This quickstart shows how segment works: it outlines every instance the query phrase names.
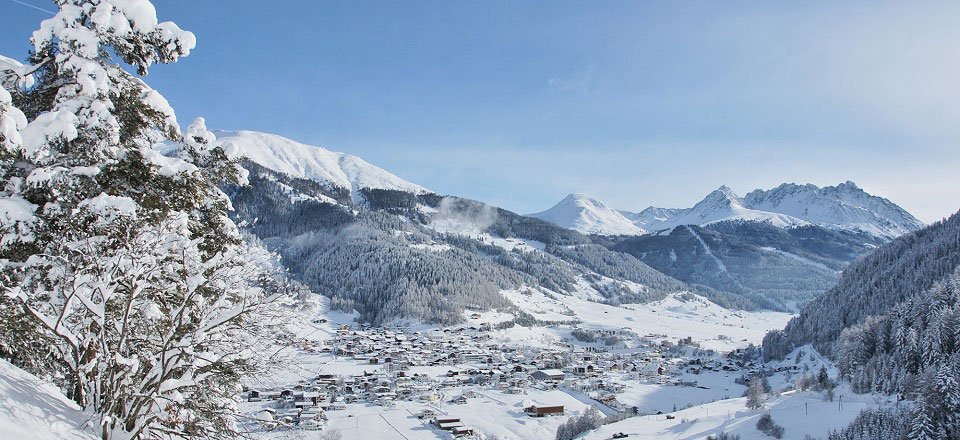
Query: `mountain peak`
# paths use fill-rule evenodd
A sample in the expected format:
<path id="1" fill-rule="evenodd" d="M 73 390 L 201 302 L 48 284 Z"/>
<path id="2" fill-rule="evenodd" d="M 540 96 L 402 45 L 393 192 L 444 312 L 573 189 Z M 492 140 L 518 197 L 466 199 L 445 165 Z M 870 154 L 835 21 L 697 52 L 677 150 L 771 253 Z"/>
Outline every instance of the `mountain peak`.
<path id="1" fill-rule="evenodd" d="M 722 185 L 717 189 L 708 194 L 702 201 L 697 203 L 695 206 L 737 206 L 742 205 L 743 199 L 726 185 Z"/>
<path id="2" fill-rule="evenodd" d="M 764 221 L 780 227 L 789 227 L 814 224 L 829 228 L 859 231 L 878 237 L 891 238 L 919 229 L 924 225 L 903 209 L 886 199 L 868 194 L 850 180 L 834 186 L 821 187 L 811 184 L 784 183 L 770 190 L 755 189 L 742 198 L 726 185 L 720 186 L 691 208 L 679 209 L 648 208 L 637 214 L 622 213 L 637 225 L 651 231 L 669 229 L 680 225 L 695 224 L 699 225 L 728 220 Z"/>
<path id="3" fill-rule="evenodd" d="M 843 187 L 853 189 L 860 189 L 853 181 L 849 180 L 848 180 L 836 186 L 839 187 Z"/>
<path id="4" fill-rule="evenodd" d="M 612 235 L 638 235 L 646 232 L 621 213 L 608 207 L 601 201 L 582 193 L 571 193 L 548 210 L 528 215 L 532 217 L 542 219 L 563 227 L 587 234 Z"/>
<path id="5" fill-rule="evenodd" d="M 597 199 L 585 193 L 577 192 L 568 195 L 562 200 L 574 202 L 581 203 L 599 204 L 602 205 L 603 203 Z"/>
<path id="6" fill-rule="evenodd" d="M 297 178 L 315 181 L 323 185 L 338 187 L 348 190 L 353 197 L 357 197 L 356 191 L 364 188 L 395 190 L 419 194 L 432 192 L 425 188 L 402 179 L 356 156 L 328 150 L 322 147 L 303 144 L 277 135 L 251 131 L 230 132 L 226 131 L 214 131 L 219 141 L 233 145 L 240 155 L 266 168 Z"/>

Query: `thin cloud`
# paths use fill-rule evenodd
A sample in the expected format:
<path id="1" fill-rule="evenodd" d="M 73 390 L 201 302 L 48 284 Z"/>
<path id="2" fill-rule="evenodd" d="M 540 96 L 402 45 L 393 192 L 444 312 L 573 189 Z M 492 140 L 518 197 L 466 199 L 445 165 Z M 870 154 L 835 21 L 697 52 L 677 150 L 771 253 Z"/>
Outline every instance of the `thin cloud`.
<path id="1" fill-rule="evenodd" d="M 547 84 L 550 89 L 560 92 L 573 92 L 585 95 L 590 95 L 594 92 L 593 79 L 594 72 L 597 64 L 591 63 L 584 68 L 567 76 L 552 77 L 547 80 Z"/>

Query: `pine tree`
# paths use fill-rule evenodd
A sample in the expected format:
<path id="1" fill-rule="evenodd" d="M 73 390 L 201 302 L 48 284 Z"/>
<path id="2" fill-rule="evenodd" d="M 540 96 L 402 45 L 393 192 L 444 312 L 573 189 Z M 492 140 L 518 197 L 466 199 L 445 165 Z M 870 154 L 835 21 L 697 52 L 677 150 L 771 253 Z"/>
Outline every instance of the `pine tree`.
<path id="1" fill-rule="evenodd" d="M 816 384 L 818 389 L 822 390 L 824 389 L 831 388 L 831 382 L 828 374 L 825 367 L 821 365 L 821 367 L 817 374 L 817 380 Z"/>
<path id="2" fill-rule="evenodd" d="M 935 378 L 935 395 L 938 400 L 937 414 L 942 430 L 952 436 L 960 435 L 960 385 L 958 385 L 957 376 L 960 372 L 960 354 L 955 354 L 951 362 L 944 363 L 939 369 Z"/>
<path id="3" fill-rule="evenodd" d="M 937 438 L 937 433 L 932 419 L 930 415 L 925 401 L 922 397 L 917 399 L 916 405 L 910 426 L 909 437 L 914 440 L 932 440 Z"/>
<path id="4" fill-rule="evenodd" d="M 272 257 L 262 249 L 245 245 L 232 221 L 226 215 L 230 203 L 217 184 L 244 182 L 245 172 L 198 120 L 182 139 L 173 111 L 162 96 L 113 61 L 115 56 L 144 75 L 153 63 L 170 63 L 191 52 L 195 37 L 170 22 L 158 23 L 153 5 L 147 0 L 59 0 L 59 13 L 44 21 L 32 37 L 31 65 L 17 71 L 16 90 L 0 92 L 0 238 L 0 278 L 3 290 L 0 315 L 13 319 L 0 325 L 0 353 L 18 351 L 13 361 L 57 379 L 71 399 L 100 416 L 102 438 L 198 437 L 233 438 L 236 434 L 234 395 L 239 391 L 238 378 L 264 367 L 256 345 L 269 341 L 272 292 L 276 290 Z M 152 147 L 160 141 L 180 142 L 178 157 L 162 156 Z M 34 83 L 21 80 L 28 74 Z"/>

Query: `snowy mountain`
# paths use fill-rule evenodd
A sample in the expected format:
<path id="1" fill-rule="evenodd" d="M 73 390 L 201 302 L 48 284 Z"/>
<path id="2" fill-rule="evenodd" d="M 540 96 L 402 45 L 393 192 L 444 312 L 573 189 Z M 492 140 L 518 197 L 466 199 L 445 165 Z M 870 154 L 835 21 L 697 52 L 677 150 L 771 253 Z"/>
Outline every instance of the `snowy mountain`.
<path id="1" fill-rule="evenodd" d="M 790 207 L 788 196 L 753 192 L 746 199 L 723 186 L 689 209 L 650 208 L 638 214 L 621 213 L 588 196 L 574 193 L 547 211 L 525 216 L 468 199 L 438 195 L 352 156 L 302 144 L 278 136 L 252 132 L 222 132 L 219 140 L 237 149 L 250 173 L 250 185 L 225 189 L 234 204 L 233 218 L 283 256 L 286 267 L 316 291 L 329 293 L 338 307 L 359 311 L 363 320 L 381 323 L 398 317 L 435 322 L 456 321 L 463 306 L 482 309 L 513 307 L 499 292 L 534 285 L 552 292 L 614 303 L 643 302 L 676 291 L 693 290 L 727 308 L 795 310 L 834 284 L 845 265 L 886 241 L 876 236 L 842 228 L 827 228 L 790 215 L 752 208 L 750 204 Z M 870 195 L 843 198 L 881 212 L 882 203 L 869 204 Z M 828 196 L 838 191 L 817 189 Z M 826 208 L 809 212 L 829 212 Z"/>
<path id="2" fill-rule="evenodd" d="M 634 223 L 650 231 L 669 229 L 683 225 L 705 225 L 721 221 L 734 220 L 763 221 L 778 227 L 789 227 L 805 225 L 809 222 L 790 216 L 775 212 L 753 209 L 739 196 L 726 186 L 721 186 L 691 208 L 670 210 L 651 207 L 632 217 Z"/>
<path id="3" fill-rule="evenodd" d="M 779 213 L 820 225 L 863 231 L 876 236 L 892 238 L 923 228 L 923 223 L 899 206 L 884 198 L 868 194 L 852 182 L 848 181 L 838 185 L 820 188 L 814 185 L 783 184 L 773 189 L 766 191 L 758 189 L 748 193 L 744 199 L 746 205 L 753 209 Z"/>
<path id="4" fill-rule="evenodd" d="M 600 201 L 583 194 L 576 193 L 569 195 L 548 210 L 528 215 L 532 217 L 542 219 L 563 227 L 587 234 L 610 235 L 639 235 L 647 232 L 618 211 L 608 207 Z"/>
<path id="5" fill-rule="evenodd" d="M 321 147 L 307 145 L 276 135 L 251 131 L 239 131 L 235 132 L 217 131 L 216 136 L 226 145 L 232 145 L 240 155 L 260 165 L 291 177 L 313 181 L 332 189 L 342 189 L 348 191 L 355 200 L 361 189 L 371 189 L 394 190 L 418 194 L 432 192 L 422 187 L 406 181 L 355 156 L 327 150 Z"/>
<path id="6" fill-rule="evenodd" d="M 757 189 L 742 197 L 726 186 L 721 186 L 691 208 L 669 208 L 649 207 L 638 213 L 613 210 L 597 200 L 575 195 L 569 196 L 548 211 L 530 215 L 583 233 L 602 235 L 639 235 L 649 232 L 668 230 L 683 225 L 703 225 L 732 220 L 758 221 L 785 228 L 815 225 L 828 228 L 862 232 L 888 240 L 923 227 L 923 223 L 889 200 L 868 194 L 850 181 L 838 185 L 821 188 L 811 184 L 802 185 L 787 183 L 770 190 Z"/>
<path id="7" fill-rule="evenodd" d="M 593 243 L 589 237 L 542 220 L 523 216 L 484 203 L 452 196 L 440 196 L 351 156 L 301 144 L 278 136 L 252 132 L 222 133 L 218 140 L 236 149 L 249 173 L 249 185 L 224 187 L 234 207 L 231 217 L 282 257 L 281 261 L 291 273 L 314 290 L 328 296 L 336 309 L 358 313 L 358 320 L 381 324 L 399 319 L 415 322 L 460 323 L 466 309 L 526 312 L 502 293 L 519 289 L 534 289 L 553 296 L 571 296 L 597 303 L 616 304 L 649 302 L 691 288 L 630 256 Z"/>

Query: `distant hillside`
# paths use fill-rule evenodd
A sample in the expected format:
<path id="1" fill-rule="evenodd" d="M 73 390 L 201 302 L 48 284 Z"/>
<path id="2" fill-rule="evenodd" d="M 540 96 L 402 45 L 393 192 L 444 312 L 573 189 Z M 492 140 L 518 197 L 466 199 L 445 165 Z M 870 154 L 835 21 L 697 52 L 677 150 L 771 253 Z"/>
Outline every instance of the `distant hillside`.
<path id="1" fill-rule="evenodd" d="M 811 343 L 825 355 L 834 355 L 834 345 L 844 329 L 864 322 L 868 317 L 883 315 L 913 296 L 921 294 L 953 272 L 960 264 L 960 212 L 950 217 L 916 232 L 902 236 L 851 264 L 844 272 L 837 285 L 805 306 L 797 317 L 790 321 L 784 330 L 768 334 L 764 341 L 764 353 L 766 358 L 777 358 L 804 344 Z"/>
<path id="2" fill-rule="evenodd" d="M 233 218 L 282 256 L 282 262 L 294 275 L 315 290 L 331 298 L 331 305 L 346 312 L 357 311 L 361 321 L 380 324 L 396 319 L 438 323 L 460 323 L 466 310 L 515 310 L 515 306 L 500 293 L 526 286 L 543 290 L 552 295 L 573 295 L 593 301 L 613 304 L 645 302 L 664 298 L 667 293 L 691 290 L 685 284 L 653 269 L 636 259 L 594 244 L 591 238 L 542 220 L 528 217 L 468 199 L 437 195 L 351 156 L 304 145 L 277 136 L 246 132 L 227 135 L 224 140 L 238 147 L 250 172 L 249 185 L 224 188 L 234 206 Z"/>
<path id="3" fill-rule="evenodd" d="M 695 286 L 702 286 L 705 295 L 722 305 L 747 309 L 762 308 L 781 310 L 795 310 L 832 286 L 839 279 L 839 273 L 849 262 L 882 244 L 883 240 L 871 235 L 810 225 L 791 228 L 780 228 L 768 222 L 752 221 L 725 221 L 701 227 L 694 225 L 677 227 L 668 233 L 630 237 L 611 242 L 610 249 L 628 253 L 659 271 Z"/>

